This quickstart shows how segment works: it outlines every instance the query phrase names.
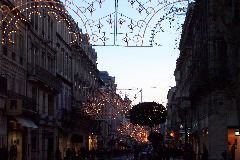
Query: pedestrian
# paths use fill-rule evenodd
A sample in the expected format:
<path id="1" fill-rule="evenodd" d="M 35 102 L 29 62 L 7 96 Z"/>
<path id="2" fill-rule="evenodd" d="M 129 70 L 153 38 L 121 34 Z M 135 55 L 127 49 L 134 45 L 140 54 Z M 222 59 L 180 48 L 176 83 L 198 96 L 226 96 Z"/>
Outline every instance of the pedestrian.
<path id="1" fill-rule="evenodd" d="M 227 151 L 225 151 L 227 150 L 223 151 L 221 155 L 222 155 L 223 160 L 227 160 Z"/>
<path id="2" fill-rule="evenodd" d="M 66 160 L 71 160 L 71 152 L 70 148 L 67 148 L 66 153 Z"/>
<path id="3" fill-rule="evenodd" d="M 235 160 L 235 153 L 236 147 L 234 142 L 231 148 L 231 152 L 232 160 Z"/>
<path id="4" fill-rule="evenodd" d="M 71 157 L 72 159 L 70 160 L 76 160 L 76 152 L 74 147 L 72 147 L 71 152 Z"/>
<path id="5" fill-rule="evenodd" d="M 9 160 L 16 160 L 17 158 L 17 144 L 15 139 L 13 143 L 10 147 L 9 156 Z"/>
<path id="6" fill-rule="evenodd" d="M 57 148 L 55 153 L 56 159 L 57 160 L 61 160 L 61 153 L 59 148 Z"/>
<path id="7" fill-rule="evenodd" d="M 165 154 L 164 158 L 167 160 L 170 160 L 170 154 L 171 154 L 170 150 L 170 146 L 168 145 L 166 146 L 165 147 Z"/>
<path id="8" fill-rule="evenodd" d="M 82 156 L 81 149 L 78 149 L 77 152 L 78 157 L 76 158 L 79 160 L 81 160 Z"/>
<path id="9" fill-rule="evenodd" d="M 135 146 L 134 153 L 134 160 L 138 160 L 139 158 L 139 152 L 140 154 L 139 147 L 137 146 Z"/>
<path id="10" fill-rule="evenodd" d="M 92 148 L 91 152 L 91 156 L 93 160 L 94 158 L 95 160 L 96 152 L 95 148 Z"/>
<path id="11" fill-rule="evenodd" d="M 203 149 L 202 160 L 208 160 L 208 152 L 207 148 L 205 144 L 203 144 Z"/>

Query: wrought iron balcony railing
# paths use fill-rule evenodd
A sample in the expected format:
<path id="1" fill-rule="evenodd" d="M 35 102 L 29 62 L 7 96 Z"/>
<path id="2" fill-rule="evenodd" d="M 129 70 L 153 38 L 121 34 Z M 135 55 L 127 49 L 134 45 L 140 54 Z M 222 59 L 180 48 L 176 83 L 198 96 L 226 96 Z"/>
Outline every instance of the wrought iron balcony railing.
<path id="1" fill-rule="evenodd" d="M 28 80 L 37 81 L 38 81 L 44 85 L 45 86 L 49 87 L 54 90 L 58 92 L 59 92 L 62 86 L 61 81 L 55 76 L 50 72 L 43 68 L 37 65 L 34 65 L 29 63 L 28 66 Z"/>
<path id="2" fill-rule="evenodd" d="M 37 104 L 33 99 L 19 94 L 11 91 L 8 91 L 7 94 L 8 99 L 7 97 L 6 109 L 6 113 L 9 115 L 20 115 L 24 113 L 38 114 L 38 109 Z"/>

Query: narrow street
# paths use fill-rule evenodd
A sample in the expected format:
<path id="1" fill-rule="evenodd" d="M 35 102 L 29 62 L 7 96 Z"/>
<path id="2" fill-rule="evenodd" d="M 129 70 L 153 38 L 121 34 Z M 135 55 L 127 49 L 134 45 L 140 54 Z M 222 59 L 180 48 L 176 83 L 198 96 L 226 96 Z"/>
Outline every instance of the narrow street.
<path id="1" fill-rule="evenodd" d="M 112 160 L 133 160 L 134 157 L 132 156 L 122 156 L 118 157 L 113 157 Z"/>
<path id="2" fill-rule="evenodd" d="M 129 154 L 127 155 L 121 155 L 117 156 L 105 155 L 101 156 L 101 159 L 100 157 L 90 158 L 84 159 L 87 160 L 133 160 L 134 158 L 133 154 Z"/>
<path id="3" fill-rule="evenodd" d="M 157 160 L 172 160 L 177 158 L 187 160 L 240 160 L 240 0 L 60 0 L 0 0 L 0 156 L 0 160 Z"/>

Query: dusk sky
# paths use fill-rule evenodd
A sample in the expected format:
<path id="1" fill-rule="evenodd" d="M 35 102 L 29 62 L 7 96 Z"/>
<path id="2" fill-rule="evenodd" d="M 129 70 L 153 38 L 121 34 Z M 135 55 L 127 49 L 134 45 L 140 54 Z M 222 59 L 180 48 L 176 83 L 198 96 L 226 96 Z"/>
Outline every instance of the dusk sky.
<path id="1" fill-rule="evenodd" d="M 95 47 L 98 54 L 98 66 L 99 70 L 104 70 L 108 71 L 111 76 L 115 76 L 117 85 L 119 89 L 138 88 L 138 89 L 143 88 L 143 101 L 167 102 L 166 101 L 167 92 L 170 87 L 175 85 L 174 75 L 173 77 L 175 67 L 176 59 L 178 56 L 178 50 L 171 49 L 171 45 L 169 46 L 137 48 L 135 47 Z M 124 94 L 129 94 L 130 99 L 134 100 L 134 96 L 137 92 L 137 90 L 130 91 L 126 91 L 122 90 L 121 92 Z M 140 102 L 140 92 L 134 102 L 136 103 Z M 171 43 L 169 40 L 169 44 Z"/>
<path id="2" fill-rule="evenodd" d="M 69 12 L 78 23 L 79 27 L 82 28 L 83 33 L 88 33 L 91 39 L 91 43 L 98 54 L 98 70 L 107 71 L 110 75 L 115 77 L 118 90 L 119 89 L 135 89 L 131 91 L 125 90 L 119 90 L 118 92 L 123 96 L 127 94 L 132 101 L 133 99 L 133 104 L 139 103 L 141 95 L 138 91 L 142 88 L 143 90 L 143 101 L 153 101 L 165 104 L 166 106 L 167 98 L 167 93 L 170 87 L 171 86 L 175 86 L 174 72 L 176 64 L 176 60 L 179 54 L 179 50 L 175 49 L 178 45 L 175 40 L 180 38 L 181 30 L 181 25 L 184 19 L 184 15 L 180 10 L 180 14 L 172 14 L 173 9 L 185 7 L 183 11 L 186 11 L 187 4 L 188 1 L 171 0 L 167 1 L 162 0 L 156 1 L 147 0 L 135 1 L 131 5 L 131 1 L 125 0 L 118 1 L 118 9 L 115 8 L 115 2 L 117 1 L 109 0 L 102 1 L 101 5 L 98 1 L 72 0 L 66 0 L 65 5 L 71 7 L 67 7 Z M 123 47 L 127 45 L 133 46 L 140 45 L 149 46 L 151 42 L 152 41 L 154 47 Z M 130 37 L 128 42 L 123 40 L 126 36 Z M 114 34 L 115 36 L 115 44 L 120 46 L 114 46 Z M 136 99 L 133 98 L 136 93 L 138 93 Z M 105 44 L 110 46 L 97 46 Z M 117 31 L 113 29 L 117 27 Z"/>

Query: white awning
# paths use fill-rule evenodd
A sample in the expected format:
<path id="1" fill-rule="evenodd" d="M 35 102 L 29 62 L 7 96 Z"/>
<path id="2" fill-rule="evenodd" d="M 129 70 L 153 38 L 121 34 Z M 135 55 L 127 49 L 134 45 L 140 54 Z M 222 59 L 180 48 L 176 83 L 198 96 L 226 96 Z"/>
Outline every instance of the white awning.
<path id="1" fill-rule="evenodd" d="M 16 117 L 16 119 L 22 126 L 30 128 L 34 128 L 35 129 L 39 127 L 32 121 L 28 119 L 20 117 Z"/>

